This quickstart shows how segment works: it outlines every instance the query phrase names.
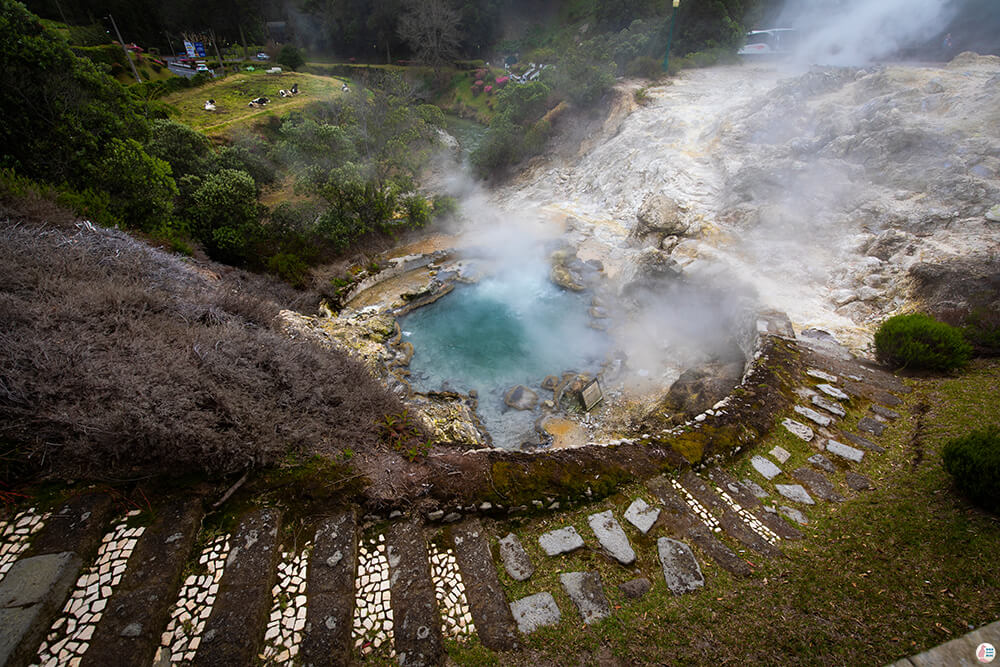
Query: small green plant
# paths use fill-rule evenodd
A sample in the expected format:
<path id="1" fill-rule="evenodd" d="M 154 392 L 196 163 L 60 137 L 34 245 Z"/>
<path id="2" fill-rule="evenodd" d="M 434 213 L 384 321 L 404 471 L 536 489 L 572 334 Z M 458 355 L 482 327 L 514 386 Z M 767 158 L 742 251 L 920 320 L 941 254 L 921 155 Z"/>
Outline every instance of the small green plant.
<path id="1" fill-rule="evenodd" d="M 942 450 L 942 456 L 945 469 L 951 474 L 959 491 L 965 495 L 976 504 L 991 512 L 1000 513 L 1000 428 L 992 426 L 949 441 Z"/>
<path id="2" fill-rule="evenodd" d="M 961 331 L 922 313 L 892 316 L 880 326 L 874 337 L 876 351 L 880 359 L 889 364 L 901 368 L 939 370 L 950 370 L 964 366 L 971 357 L 972 347 L 963 339 Z"/>
<path id="3" fill-rule="evenodd" d="M 635 101 L 638 105 L 643 106 L 650 101 L 650 97 L 648 93 L 648 89 L 645 87 L 637 89 L 634 93 L 634 97 Z"/>
<path id="4" fill-rule="evenodd" d="M 432 446 L 430 441 L 423 438 L 422 430 L 407 410 L 403 410 L 400 414 L 386 414 L 378 424 L 381 440 L 412 462 L 427 456 Z"/>

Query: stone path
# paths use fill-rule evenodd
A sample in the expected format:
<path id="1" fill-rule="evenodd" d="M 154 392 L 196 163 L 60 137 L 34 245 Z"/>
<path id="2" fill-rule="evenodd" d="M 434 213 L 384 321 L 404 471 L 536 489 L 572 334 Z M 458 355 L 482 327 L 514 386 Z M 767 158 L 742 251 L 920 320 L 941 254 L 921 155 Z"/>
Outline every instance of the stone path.
<path id="1" fill-rule="evenodd" d="M 492 521 L 443 512 L 427 517 L 394 513 L 390 522 L 361 524 L 353 509 L 313 517 L 309 534 L 291 550 L 282 538 L 283 515 L 275 508 L 256 508 L 240 516 L 230 533 L 201 532 L 202 499 L 166 499 L 150 513 L 116 511 L 106 494 L 81 494 L 50 513 L 27 508 L 0 523 L 0 665 L 211 665 L 282 664 L 345 665 L 368 656 L 409 665 L 436 665 L 444 659 L 444 642 L 476 637 L 487 649 L 516 650 L 521 635 L 558 622 L 597 623 L 614 614 L 600 572 L 563 567 L 578 550 L 605 556 L 607 563 L 630 573 L 617 593 L 625 604 L 659 585 L 678 595 L 692 595 L 709 585 L 702 568 L 711 563 L 738 577 L 753 577 L 758 558 L 781 559 L 784 541 L 804 539 L 813 504 L 842 503 L 872 487 L 864 468 L 885 449 L 875 441 L 895 419 L 903 386 L 892 376 L 807 351 L 798 404 L 780 424 L 796 437 L 767 451 L 750 451 L 738 474 L 718 465 L 648 480 L 642 493 L 584 517 L 591 530 L 555 523 L 536 540 L 542 554 L 533 562 L 525 548 L 527 536 L 499 531 Z M 543 573 L 559 573 L 558 586 L 572 603 L 562 610 L 553 592 L 531 585 Z M 840 425 L 860 400 L 875 401 L 854 432 Z M 499 577 L 504 572 L 527 593 L 513 600 Z M 558 499 L 544 498 L 535 507 L 557 508 Z M 931 664 L 916 656 L 908 664 Z"/>

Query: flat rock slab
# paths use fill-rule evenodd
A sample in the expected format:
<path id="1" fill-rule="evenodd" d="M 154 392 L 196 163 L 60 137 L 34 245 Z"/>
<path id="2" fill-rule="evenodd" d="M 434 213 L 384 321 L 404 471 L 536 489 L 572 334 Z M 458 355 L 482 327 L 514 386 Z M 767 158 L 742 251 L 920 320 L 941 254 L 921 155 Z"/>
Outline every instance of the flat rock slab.
<path id="1" fill-rule="evenodd" d="M 717 539 L 693 512 L 686 502 L 663 476 L 648 480 L 647 487 L 663 503 L 663 512 L 660 520 L 668 531 L 688 539 L 694 543 L 720 565 L 724 569 L 737 576 L 748 576 L 752 573 L 750 567 L 746 561 L 738 556 L 728 547 Z"/>
<path id="2" fill-rule="evenodd" d="M 216 600 L 206 624 L 193 664 L 207 667 L 228 666 L 237 667 L 254 663 L 261 647 L 272 600 L 271 590 L 275 576 L 275 566 L 279 554 L 278 537 L 281 526 L 281 513 L 275 509 L 259 509 L 249 513 L 242 518 L 230 542 L 231 547 L 226 560 Z"/>
<path id="3" fill-rule="evenodd" d="M 870 405 L 870 410 L 879 417 L 892 421 L 899 419 L 901 415 L 895 411 L 877 404 Z"/>
<path id="4" fill-rule="evenodd" d="M 817 454 L 810 456 L 807 460 L 808 462 L 817 468 L 831 474 L 836 473 L 836 468 L 832 462 L 826 457 L 821 454 Z"/>
<path id="5" fill-rule="evenodd" d="M 647 534 L 655 523 L 660 514 L 660 509 L 650 506 L 643 498 L 635 498 L 624 513 L 624 518 L 643 534 Z"/>
<path id="6" fill-rule="evenodd" d="M 808 519 L 800 510 L 786 506 L 779 506 L 778 511 L 793 521 L 801 525 L 808 525 Z"/>
<path id="7" fill-rule="evenodd" d="M 20 559 L 13 564 L 0 584 L 0 665 L 27 665 L 35 658 L 39 646 L 62 607 L 81 569 L 82 561 L 74 552 L 44 554 Z"/>
<path id="8" fill-rule="evenodd" d="M 324 665 L 349 665 L 352 652 L 352 617 L 355 604 L 355 575 L 358 553 L 358 533 L 356 513 L 351 509 L 319 519 L 317 524 L 307 570 L 307 583 L 308 601 L 304 633 L 300 649 L 303 664 Z"/>
<path id="9" fill-rule="evenodd" d="M 666 537 L 657 539 L 657 546 L 665 581 L 669 590 L 677 595 L 693 592 L 704 586 L 705 580 L 697 561 L 688 545 L 682 542 Z"/>
<path id="10" fill-rule="evenodd" d="M 627 599 L 638 599 L 644 596 L 650 590 L 652 585 L 650 581 L 644 577 L 639 577 L 619 584 L 618 588 Z"/>
<path id="11" fill-rule="evenodd" d="M 810 398 L 813 405 L 822 409 L 838 417 L 846 417 L 846 412 L 842 406 L 829 400 L 817 395 Z"/>
<path id="12" fill-rule="evenodd" d="M 455 553 L 466 591 L 466 595 L 479 638 L 483 645 L 493 650 L 515 650 L 519 647 L 515 623 L 498 577 L 489 545 L 488 536 L 478 519 L 472 518 L 458 524 L 449 530 L 455 549 Z"/>
<path id="13" fill-rule="evenodd" d="M 754 469 L 768 480 L 771 480 L 781 474 L 781 469 L 771 461 L 759 455 L 754 455 L 751 460 L 751 464 Z"/>
<path id="14" fill-rule="evenodd" d="M 601 620 L 610 616 L 610 606 L 604 593 L 600 575 L 596 572 L 569 572 L 560 575 L 560 582 L 567 594 L 577 607 L 584 623 L 589 624 Z"/>
<path id="15" fill-rule="evenodd" d="M 581 536 L 577 532 L 574 527 L 570 526 L 543 533 L 538 539 L 539 545 L 547 555 L 554 556 L 571 552 L 584 546 L 584 542 Z"/>
<path id="16" fill-rule="evenodd" d="M 807 442 L 811 441 L 814 436 L 813 430 L 808 426 L 790 418 L 786 418 L 782 421 L 782 425 L 792 434 Z"/>
<path id="17" fill-rule="evenodd" d="M 795 412 L 820 426 L 828 426 L 832 423 L 832 419 L 829 417 L 821 414 L 810 408 L 797 405 L 793 407 Z"/>
<path id="18" fill-rule="evenodd" d="M 827 441 L 826 450 L 832 454 L 853 462 L 858 463 L 862 461 L 864 455 L 863 451 L 836 441 L 831 439 Z"/>
<path id="19" fill-rule="evenodd" d="M 81 663 L 85 667 L 110 667 L 120 665 L 151 664 L 160 642 L 162 629 L 168 624 L 171 603 L 176 599 L 183 569 L 195 541 L 203 513 L 201 499 L 187 497 L 168 501 L 157 508 L 155 520 L 139 538 L 120 582 L 106 606 Z"/>
<path id="20" fill-rule="evenodd" d="M 864 417 L 859 422 L 857 428 L 862 431 L 876 436 L 880 436 L 884 433 L 885 427 L 883 423 L 868 417 Z"/>
<path id="21" fill-rule="evenodd" d="M 780 557 L 781 552 L 750 527 L 736 512 L 729 510 L 719 518 L 719 523 L 725 533 L 758 553 L 770 558 Z"/>
<path id="22" fill-rule="evenodd" d="M 771 456 L 781 464 L 787 462 L 791 455 L 788 451 L 783 448 L 779 446 L 775 446 L 769 453 Z"/>
<path id="23" fill-rule="evenodd" d="M 439 632 L 440 624 L 438 617 L 434 586 L 431 580 L 427 548 L 420 523 L 415 520 L 392 523 L 386 533 L 387 553 L 390 575 L 390 600 L 393 612 L 395 648 L 399 664 L 409 667 L 422 667 L 440 664 L 443 658 L 443 648 Z"/>
<path id="24" fill-rule="evenodd" d="M 764 499 L 769 497 L 769 494 L 757 483 L 747 478 L 743 478 L 739 483 L 753 495 L 759 499 Z"/>
<path id="25" fill-rule="evenodd" d="M 809 468 L 801 467 L 795 470 L 791 473 L 794 478 L 805 484 L 812 493 L 823 500 L 831 502 L 842 502 L 846 499 L 838 493 L 837 493 L 833 485 L 821 472 Z"/>
<path id="26" fill-rule="evenodd" d="M 818 390 L 831 397 L 841 400 L 849 400 L 849 395 L 839 388 L 826 383 L 822 383 L 815 386 Z"/>
<path id="27" fill-rule="evenodd" d="M 547 592 L 541 592 L 510 603 L 510 610 L 519 630 L 523 634 L 529 634 L 540 627 L 559 624 L 561 616 L 559 609 L 551 593 Z"/>
<path id="28" fill-rule="evenodd" d="M 807 375 L 824 381 L 833 383 L 838 381 L 838 376 L 816 369 L 810 368 L 806 370 Z"/>
<path id="29" fill-rule="evenodd" d="M 588 523 L 603 548 L 617 561 L 623 565 L 629 565 L 635 561 L 636 555 L 624 531 L 613 515 L 611 509 L 603 512 L 588 515 Z"/>
<path id="30" fill-rule="evenodd" d="M 499 540 L 499 552 L 506 571 L 514 579 L 518 581 L 526 581 L 534 572 L 534 567 L 528 555 L 517 536 L 511 532 Z"/>
<path id="31" fill-rule="evenodd" d="M 797 484 L 793 485 L 781 484 L 776 484 L 775 487 L 779 494 L 793 501 L 809 505 L 815 504 L 815 502 L 803 486 Z"/>
<path id="32" fill-rule="evenodd" d="M 874 487 L 868 478 L 852 471 L 848 471 L 845 475 L 845 481 L 849 488 L 856 491 L 872 490 Z"/>
<path id="33" fill-rule="evenodd" d="M 113 511 L 111 495 L 107 493 L 88 493 L 73 497 L 69 500 L 46 520 L 44 526 L 32 537 L 31 545 L 24 556 L 32 556 L 50 553 L 60 553 L 71 551 L 79 555 L 83 561 L 88 562 L 94 559 L 98 548 L 105 533 L 105 527 Z"/>
<path id="34" fill-rule="evenodd" d="M 843 431 L 839 433 L 844 439 L 857 446 L 878 453 L 882 453 L 886 451 L 884 448 L 863 437 Z"/>

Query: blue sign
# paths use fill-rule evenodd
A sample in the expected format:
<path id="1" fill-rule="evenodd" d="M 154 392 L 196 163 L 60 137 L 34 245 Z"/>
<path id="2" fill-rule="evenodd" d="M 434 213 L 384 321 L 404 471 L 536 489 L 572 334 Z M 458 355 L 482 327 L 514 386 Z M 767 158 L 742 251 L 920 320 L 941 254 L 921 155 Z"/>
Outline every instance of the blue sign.
<path id="1" fill-rule="evenodd" d="M 185 40 L 184 45 L 188 57 L 193 58 L 196 56 L 195 48 L 193 43 L 189 41 Z"/>
<path id="2" fill-rule="evenodd" d="M 206 57 L 206 51 L 203 42 L 195 42 L 194 47 L 198 56 L 203 58 Z"/>

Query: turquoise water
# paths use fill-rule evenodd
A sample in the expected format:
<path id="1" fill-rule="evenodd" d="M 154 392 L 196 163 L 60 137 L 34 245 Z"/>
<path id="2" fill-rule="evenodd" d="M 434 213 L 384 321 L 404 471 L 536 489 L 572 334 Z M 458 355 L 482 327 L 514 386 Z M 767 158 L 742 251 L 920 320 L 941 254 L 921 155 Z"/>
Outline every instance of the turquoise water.
<path id="1" fill-rule="evenodd" d="M 567 370 L 596 373 L 607 356 L 608 343 L 605 335 L 588 327 L 589 296 L 563 291 L 544 277 L 511 276 L 488 278 L 473 285 L 461 285 L 437 302 L 413 312 L 400 320 L 405 339 L 412 343 L 415 351 L 410 367 L 413 388 L 424 391 L 447 389 L 460 392 L 477 391 L 479 395 L 479 412 L 496 445 L 508 449 L 516 449 L 532 431 L 538 413 L 508 409 L 503 402 L 503 394 L 514 385 L 523 384 L 538 392 L 540 401 L 551 398 L 551 393 L 541 390 L 540 385 L 545 375 L 560 375 Z"/>

